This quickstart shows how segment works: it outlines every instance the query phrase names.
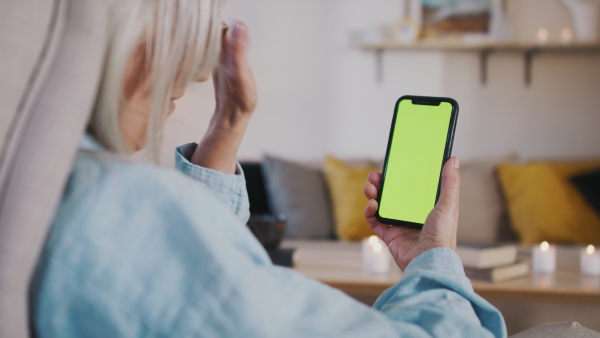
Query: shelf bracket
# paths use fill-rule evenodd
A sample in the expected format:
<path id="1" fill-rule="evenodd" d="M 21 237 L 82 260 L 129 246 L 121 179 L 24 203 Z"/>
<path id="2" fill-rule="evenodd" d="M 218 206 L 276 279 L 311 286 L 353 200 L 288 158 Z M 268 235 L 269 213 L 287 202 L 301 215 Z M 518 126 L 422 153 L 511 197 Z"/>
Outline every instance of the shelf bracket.
<path id="1" fill-rule="evenodd" d="M 489 55 L 494 51 L 491 49 L 484 49 L 480 51 L 480 81 L 483 86 L 487 83 L 488 74 L 487 69 L 488 71 L 488 63 Z"/>
<path id="2" fill-rule="evenodd" d="M 532 75 L 532 65 L 533 57 L 541 52 L 542 51 L 538 48 L 534 48 L 536 49 L 530 49 L 525 51 L 524 56 L 524 81 L 526 86 L 528 87 L 531 85 Z"/>
<path id="3" fill-rule="evenodd" d="M 383 81 L 383 49 L 377 49 L 375 50 L 376 64 L 376 83 L 381 84 Z"/>

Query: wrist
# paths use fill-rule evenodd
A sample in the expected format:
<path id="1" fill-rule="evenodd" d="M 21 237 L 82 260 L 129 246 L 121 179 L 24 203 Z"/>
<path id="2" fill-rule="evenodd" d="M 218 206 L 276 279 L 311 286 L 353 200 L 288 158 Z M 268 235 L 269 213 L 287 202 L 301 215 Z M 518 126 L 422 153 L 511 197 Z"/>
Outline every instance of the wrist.
<path id="1" fill-rule="evenodd" d="M 238 150 L 246 130 L 247 122 L 240 119 L 234 123 L 225 123 L 212 121 L 206 133 L 191 158 L 191 162 L 200 166 L 220 171 L 229 174 L 234 174 L 236 169 L 237 157 Z"/>
<path id="2" fill-rule="evenodd" d="M 218 122 L 211 121 L 211 122 L 200 144 L 204 147 L 208 147 L 212 148 L 216 147 L 221 148 L 221 151 L 225 150 L 225 153 L 237 156 L 237 152 L 245 134 L 248 125 L 248 121 L 242 121 L 240 118 L 238 121 Z"/>
<path id="3" fill-rule="evenodd" d="M 222 110 L 217 108 L 211 119 L 208 130 L 208 133 L 220 133 L 231 134 L 229 133 L 238 134 L 244 134 L 247 127 L 249 123 L 251 115 L 250 113 L 244 113 L 226 112 Z"/>
<path id="4" fill-rule="evenodd" d="M 419 253 L 423 253 L 432 249 L 439 248 L 446 248 L 450 249 L 454 251 L 455 249 L 448 243 L 432 243 L 427 245 L 421 246 L 419 248 Z"/>
<path id="5" fill-rule="evenodd" d="M 196 165 L 215 170 L 220 171 L 226 174 L 234 174 L 236 169 L 237 157 L 237 148 L 226 142 L 219 142 L 218 140 L 205 137 L 195 150 L 191 157 L 190 162 Z"/>

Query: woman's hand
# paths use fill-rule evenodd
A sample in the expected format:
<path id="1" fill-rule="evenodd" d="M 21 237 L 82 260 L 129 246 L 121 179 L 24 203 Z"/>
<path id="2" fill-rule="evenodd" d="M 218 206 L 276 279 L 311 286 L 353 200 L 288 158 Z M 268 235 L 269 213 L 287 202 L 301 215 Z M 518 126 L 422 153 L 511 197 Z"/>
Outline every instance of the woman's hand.
<path id="1" fill-rule="evenodd" d="M 459 211 L 460 179 L 459 170 L 459 162 L 457 156 L 447 161 L 443 168 L 440 198 L 434 209 L 430 212 L 422 229 L 419 230 L 403 226 L 390 226 L 379 222 L 376 218 L 378 187 L 381 181 L 381 173 L 371 172 L 368 177 L 370 184 L 365 184 L 364 193 L 369 200 L 369 202 L 365 210 L 365 216 L 371 228 L 387 245 L 393 257 L 400 268 L 404 270 L 415 257 L 430 249 L 438 247 L 446 247 L 456 250 L 456 239 Z"/>
<path id="2" fill-rule="evenodd" d="M 248 38 L 246 25 L 237 20 L 230 36 L 224 34 L 222 44 L 222 51 L 219 63 L 213 73 L 216 101 L 216 108 L 207 132 L 192 157 L 192 163 L 231 174 L 235 173 L 238 150 L 247 127 L 250 117 L 256 106 L 257 96 L 254 78 L 247 59 L 247 46 Z"/>

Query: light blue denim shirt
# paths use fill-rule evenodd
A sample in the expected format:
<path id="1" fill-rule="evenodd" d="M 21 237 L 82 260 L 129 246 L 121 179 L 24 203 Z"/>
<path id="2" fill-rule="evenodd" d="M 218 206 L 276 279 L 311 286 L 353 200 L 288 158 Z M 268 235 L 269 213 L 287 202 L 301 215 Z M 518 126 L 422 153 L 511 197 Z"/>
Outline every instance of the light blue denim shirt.
<path id="1" fill-rule="evenodd" d="M 176 170 L 132 163 L 101 152 L 91 139 L 86 137 L 86 146 L 78 155 L 31 284 L 33 327 L 38 337 L 394 337 L 403 336 L 478 337 L 507 336 L 502 315 L 493 306 L 475 294 L 457 255 L 451 249 L 437 248 L 425 252 L 411 262 L 398 284 L 384 292 L 371 309 L 337 290 L 285 268 L 272 265 L 267 254 L 244 225 L 249 215 L 248 201 L 243 174 L 228 175 L 194 165 L 188 161 L 196 145 L 190 144 L 178 148 L 176 154 Z"/>

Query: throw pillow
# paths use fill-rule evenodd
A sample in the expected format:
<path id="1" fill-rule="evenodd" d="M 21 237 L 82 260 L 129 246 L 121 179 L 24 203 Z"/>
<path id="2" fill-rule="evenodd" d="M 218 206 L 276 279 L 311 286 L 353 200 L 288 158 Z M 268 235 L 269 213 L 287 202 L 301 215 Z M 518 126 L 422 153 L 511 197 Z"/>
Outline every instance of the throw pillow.
<path id="1" fill-rule="evenodd" d="M 574 185 L 587 201 L 591 207 L 595 209 L 598 215 L 600 215 L 600 170 L 589 172 L 583 174 L 577 175 L 571 177 L 571 181 Z"/>
<path id="2" fill-rule="evenodd" d="M 363 193 L 365 184 L 369 182 L 367 176 L 370 171 L 379 171 L 372 165 L 356 167 L 351 167 L 339 160 L 329 156 L 325 161 L 324 170 L 332 201 L 336 233 L 339 238 L 343 240 L 358 240 L 373 234 L 364 216 L 364 210 L 367 204 L 367 200 Z"/>
<path id="3" fill-rule="evenodd" d="M 527 164 L 507 164 L 499 167 L 499 175 L 503 188 L 513 228 L 517 234 L 522 244 L 533 244 L 543 241 L 576 243 L 587 244 L 600 242 L 600 218 L 569 182 L 569 177 L 575 174 L 587 171 L 600 165 L 600 161 L 587 161 L 563 163 L 535 162 Z"/>
<path id="4" fill-rule="evenodd" d="M 516 240 L 515 234 L 510 227 L 508 220 L 508 214 L 504 203 L 500 184 L 497 173 L 498 164 L 515 160 L 514 155 L 509 157 L 495 158 L 461 162 L 460 170 L 461 180 L 460 213 L 457 239 L 459 243 L 488 244 L 512 240 Z"/>
<path id="5" fill-rule="evenodd" d="M 320 239 L 328 239 L 333 237 L 333 223 L 325 180 L 322 173 L 317 169 L 313 169 L 291 162 L 270 156 L 266 156 L 262 166 L 266 177 L 266 185 L 269 192 L 271 208 L 276 214 L 284 214 L 286 218 L 285 238 Z"/>

